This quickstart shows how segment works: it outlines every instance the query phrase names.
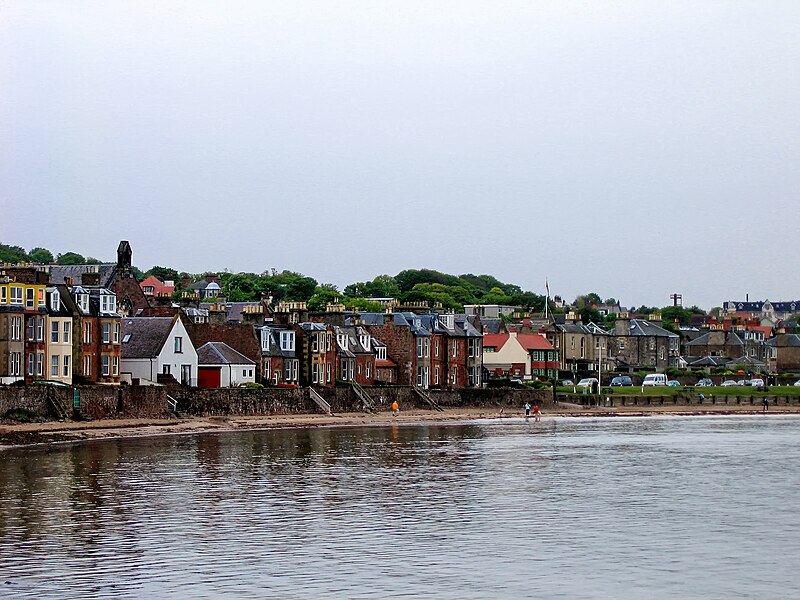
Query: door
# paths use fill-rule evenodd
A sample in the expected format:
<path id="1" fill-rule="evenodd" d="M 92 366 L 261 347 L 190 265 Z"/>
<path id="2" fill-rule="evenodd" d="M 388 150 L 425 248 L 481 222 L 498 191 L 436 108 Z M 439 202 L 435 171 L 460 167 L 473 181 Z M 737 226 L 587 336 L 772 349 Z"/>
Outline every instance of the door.
<path id="1" fill-rule="evenodd" d="M 221 385 L 221 367 L 199 367 L 198 372 L 198 387 L 203 388 L 219 388 Z"/>
<path id="2" fill-rule="evenodd" d="M 184 385 L 191 385 L 191 378 L 192 372 L 191 365 L 187 365 L 183 364 L 185 365 L 181 365 L 181 383 Z"/>

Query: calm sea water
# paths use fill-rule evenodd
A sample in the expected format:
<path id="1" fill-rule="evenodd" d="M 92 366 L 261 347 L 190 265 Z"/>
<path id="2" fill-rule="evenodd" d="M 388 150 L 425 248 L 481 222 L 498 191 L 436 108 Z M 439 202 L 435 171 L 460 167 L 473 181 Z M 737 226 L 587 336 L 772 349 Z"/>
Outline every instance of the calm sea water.
<path id="1" fill-rule="evenodd" d="M 800 418 L 789 416 L 701 417 L 545 419 L 540 423 L 507 420 L 471 424 L 348 429 L 284 430 L 81 443 L 44 450 L 0 451 L 0 598 L 453 598 L 800 598 Z"/>

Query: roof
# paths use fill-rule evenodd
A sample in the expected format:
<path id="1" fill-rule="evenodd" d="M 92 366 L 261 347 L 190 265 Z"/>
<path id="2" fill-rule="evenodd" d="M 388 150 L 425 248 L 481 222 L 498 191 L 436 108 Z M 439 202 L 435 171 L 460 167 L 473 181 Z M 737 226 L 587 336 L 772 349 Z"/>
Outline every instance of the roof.
<path id="1" fill-rule="evenodd" d="M 248 358 L 223 342 L 216 342 L 212 341 L 204 344 L 197 349 L 198 359 L 198 364 L 205 365 L 240 365 L 244 364 L 251 365 L 255 365 L 254 361 Z"/>
<path id="2" fill-rule="evenodd" d="M 709 331 L 688 342 L 686 346 L 696 346 L 719 345 L 717 344 L 710 344 L 710 339 L 712 335 L 716 335 L 717 338 L 721 332 L 724 336 L 722 345 L 744 345 L 743 341 L 735 331 Z"/>
<path id="3" fill-rule="evenodd" d="M 800 335 L 796 334 L 782 334 L 771 338 L 765 342 L 766 345 L 772 347 L 800 347 Z"/>
<path id="4" fill-rule="evenodd" d="M 49 277 L 49 281 L 54 284 L 64 284 L 66 278 L 71 279 L 73 285 L 82 285 L 83 274 L 88 271 L 97 271 L 100 275 L 99 286 L 108 288 L 113 284 L 117 265 L 114 263 L 101 263 L 103 264 L 61 265 L 53 265 L 48 267 Z"/>
<path id="5" fill-rule="evenodd" d="M 130 317 L 122 319 L 122 358 L 150 358 L 157 357 L 166 343 L 175 321 L 175 317 Z"/>
<path id="6" fill-rule="evenodd" d="M 537 350 L 553 350 L 553 347 L 544 336 L 537 334 L 519 334 L 516 336 L 519 343 L 526 351 Z"/>
<path id="7" fill-rule="evenodd" d="M 151 275 L 139 284 L 143 291 L 145 287 L 153 287 L 153 296 L 166 295 L 170 295 L 175 291 L 175 287 L 166 285 L 166 284 L 153 275 Z"/>
<path id="8" fill-rule="evenodd" d="M 650 321 L 642 319 L 631 319 L 630 324 L 630 336 L 667 337 L 678 338 L 678 335 Z"/>

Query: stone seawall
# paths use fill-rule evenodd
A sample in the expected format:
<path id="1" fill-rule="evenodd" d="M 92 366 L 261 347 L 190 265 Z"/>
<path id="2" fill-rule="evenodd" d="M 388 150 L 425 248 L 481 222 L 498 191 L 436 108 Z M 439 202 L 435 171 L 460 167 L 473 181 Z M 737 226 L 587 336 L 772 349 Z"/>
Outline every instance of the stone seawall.
<path id="1" fill-rule="evenodd" d="M 38 386 L 0 386 L 0 416 L 10 409 L 22 408 L 32 411 L 45 419 L 59 418 L 48 396 L 71 410 L 74 405 L 74 390 L 78 391 L 80 416 L 87 419 L 140 418 L 166 417 L 170 414 L 169 399 L 175 399 L 180 414 L 208 416 L 221 415 L 277 415 L 317 413 L 321 411 L 310 397 L 307 389 L 249 388 L 196 389 L 192 388 L 151 386 L 80 386 L 73 388 Z M 546 407 L 552 405 L 550 391 L 496 388 L 446 391 L 428 390 L 429 395 L 441 408 L 521 408 L 526 402 L 537 403 Z M 431 406 L 410 387 L 388 387 L 364 388 L 378 411 L 389 410 L 395 399 L 402 409 L 415 408 L 428 410 Z M 364 405 L 350 386 L 342 386 L 318 391 L 329 404 L 334 413 L 357 412 L 364 410 Z"/>

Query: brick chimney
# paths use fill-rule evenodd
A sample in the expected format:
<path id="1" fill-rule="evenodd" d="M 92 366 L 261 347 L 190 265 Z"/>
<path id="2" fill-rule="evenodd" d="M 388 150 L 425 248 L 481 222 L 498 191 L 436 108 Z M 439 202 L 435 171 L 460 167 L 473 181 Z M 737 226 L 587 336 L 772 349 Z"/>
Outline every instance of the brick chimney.
<path id="1" fill-rule="evenodd" d="M 87 271 L 82 274 L 82 285 L 91 286 L 100 286 L 100 273 L 95 270 Z"/>

